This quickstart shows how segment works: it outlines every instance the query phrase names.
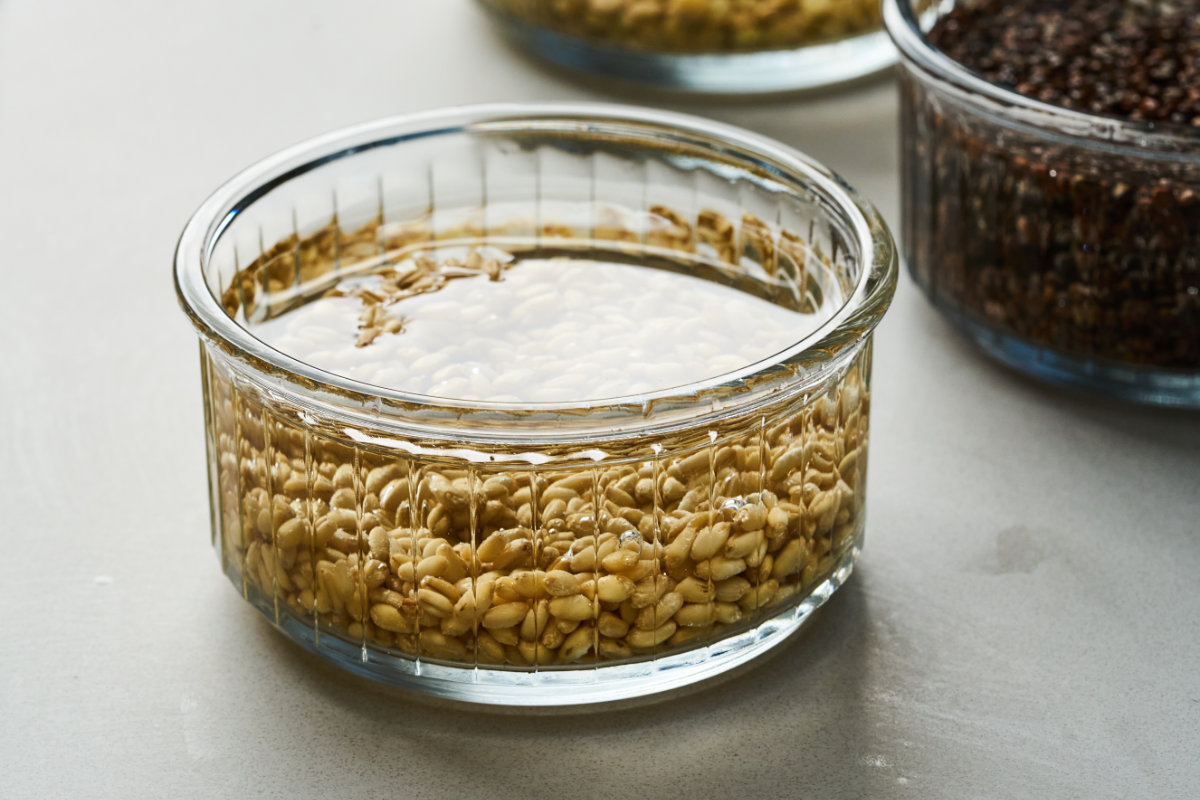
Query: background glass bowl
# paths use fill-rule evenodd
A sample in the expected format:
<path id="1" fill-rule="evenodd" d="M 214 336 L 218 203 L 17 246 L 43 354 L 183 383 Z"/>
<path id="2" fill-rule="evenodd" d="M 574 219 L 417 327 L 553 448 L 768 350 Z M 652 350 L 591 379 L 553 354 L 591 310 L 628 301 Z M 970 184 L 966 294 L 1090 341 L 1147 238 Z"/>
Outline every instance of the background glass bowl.
<path id="1" fill-rule="evenodd" d="M 684 685 L 729 669 L 780 643 L 847 578 L 861 546 L 864 517 L 871 336 L 893 294 L 898 260 L 889 234 L 877 213 L 831 173 L 785 146 L 744 131 L 688 117 L 618 106 L 477 106 L 403 117 L 355 127 L 296 146 L 249 168 L 216 191 L 185 226 L 175 258 L 179 301 L 200 333 L 214 544 L 228 577 L 245 597 L 293 641 L 351 671 L 437 696 L 497 704 L 564 705 L 623 699 Z M 746 291 L 782 293 L 803 303 L 813 323 L 783 352 L 728 374 L 665 391 L 573 404 L 470 403 L 382 389 L 313 368 L 258 341 L 244 325 L 393 255 L 466 240 L 503 247 L 622 252 L 635 263 L 658 258 Z"/>
<path id="2" fill-rule="evenodd" d="M 1200 408 L 1200 128 L 1123 121 L 1050 106 L 986 82 L 929 45 L 923 34 L 956 4 L 886 0 L 885 22 L 901 53 L 902 238 L 908 270 L 936 307 L 993 357 L 1039 379 L 1137 401 Z"/>
<path id="3" fill-rule="evenodd" d="M 810 89 L 833 85 L 877 73 L 895 64 L 896 53 L 881 25 L 877 4 L 869 0 L 832 0 L 811 13 L 805 9 L 819 4 L 801 3 L 764 15 L 765 22 L 740 21 L 735 15 L 751 16 L 760 12 L 736 10 L 714 11 L 710 0 L 681 4 L 662 0 L 592 3 L 587 0 L 478 0 L 515 46 L 556 64 L 588 72 L 685 91 L 717 93 L 759 93 Z M 679 12 L 667 10 L 689 4 L 688 19 L 678 20 Z M 766 8 L 761 4 L 746 4 L 746 8 Z"/>

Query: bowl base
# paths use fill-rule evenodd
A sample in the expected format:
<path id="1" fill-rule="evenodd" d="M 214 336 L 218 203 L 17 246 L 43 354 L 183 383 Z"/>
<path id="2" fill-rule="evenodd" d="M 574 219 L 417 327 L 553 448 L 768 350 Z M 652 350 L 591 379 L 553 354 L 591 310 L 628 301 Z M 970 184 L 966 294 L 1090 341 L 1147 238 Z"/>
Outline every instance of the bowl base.
<path id="1" fill-rule="evenodd" d="M 796 633 L 851 575 L 861 548 L 856 544 L 846 549 L 824 577 L 801 600 L 751 628 L 694 650 L 638 661 L 588 667 L 532 671 L 510 668 L 452 666 L 372 649 L 326 632 L 313 630 L 312 622 L 278 609 L 270 596 L 249 588 L 246 598 L 287 637 L 305 649 L 350 672 L 384 683 L 437 698 L 487 705 L 530 707 L 566 707 L 623 701 L 677 689 L 720 675 L 773 649 Z"/>
<path id="2" fill-rule="evenodd" d="M 558 65 L 577 70 L 687 92 L 729 94 L 790 92 L 833 86 L 879 73 L 895 64 L 898 55 L 885 32 L 875 31 L 844 39 L 787 50 L 718 54 L 676 54 L 629 50 L 592 42 L 523 23 L 495 10 L 489 9 L 504 34 L 520 48 Z"/>
<path id="3" fill-rule="evenodd" d="M 1110 361 L 1072 357 L 1049 348 L 1032 344 L 1013 335 L 999 331 L 944 305 L 937 305 L 938 310 L 992 358 L 1022 373 L 1045 382 L 1139 403 L 1187 408 L 1200 408 L 1200 373 L 1190 374 L 1181 371 L 1156 369 Z"/>

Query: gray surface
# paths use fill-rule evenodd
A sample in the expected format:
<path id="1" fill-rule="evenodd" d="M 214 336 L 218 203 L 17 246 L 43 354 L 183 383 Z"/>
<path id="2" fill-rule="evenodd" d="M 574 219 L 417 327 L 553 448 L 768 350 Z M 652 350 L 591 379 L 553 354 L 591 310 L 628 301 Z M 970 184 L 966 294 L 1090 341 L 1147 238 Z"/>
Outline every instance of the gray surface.
<path id="1" fill-rule="evenodd" d="M 296 140 L 356 121 L 433 106 L 490 100 L 605 98 L 525 61 L 496 41 L 466 0 L 137 2 L 52 4 L 9 0 L 0 4 L 0 235 L 5 259 L 0 318 L 5 377 L 0 388 L 0 493 L 7 515 L 0 572 L 0 795 L 7 797 L 401 796 L 406 797 L 775 796 L 872 797 L 1188 797 L 1200 794 L 1199 415 L 1135 409 L 1044 390 L 983 361 L 938 319 L 905 280 L 878 340 L 868 542 L 859 572 L 803 637 L 758 668 L 700 693 L 633 710 L 534 718 L 437 708 L 375 689 L 302 655 L 260 620 L 226 583 L 208 546 L 199 379 L 193 334 L 176 306 L 168 272 L 175 237 L 190 212 L 216 184 L 246 164 Z M 683 106 L 782 138 L 832 165 L 897 220 L 895 86 L 886 81 L 823 100 Z"/>

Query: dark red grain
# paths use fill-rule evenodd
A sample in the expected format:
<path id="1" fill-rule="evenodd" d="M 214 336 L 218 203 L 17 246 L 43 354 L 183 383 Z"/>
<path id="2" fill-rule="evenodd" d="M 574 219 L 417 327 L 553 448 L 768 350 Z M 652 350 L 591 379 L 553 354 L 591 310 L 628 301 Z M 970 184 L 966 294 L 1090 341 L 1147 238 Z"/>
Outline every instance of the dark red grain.
<path id="1" fill-rule="evenodd" d="M 1052 105 L 1112 118 L 1149 122 L 1178 134 L 1164 156 L 1119 152 L 1101 142 L 1086 143 L 994 122 L 912 75 L 904 84 L 902 111 L 905 256 L 915 277 L 937 304 L 1001 332 L 1070 356 L 1195 372 L 1200 366 L 1200 140 L 1192 128 L 1200 124 L 1200 0 L 1129 2 L 1120 0 L 986 0 L 956 6 L 927 33 L 930 43 L 989 82 Z"/>

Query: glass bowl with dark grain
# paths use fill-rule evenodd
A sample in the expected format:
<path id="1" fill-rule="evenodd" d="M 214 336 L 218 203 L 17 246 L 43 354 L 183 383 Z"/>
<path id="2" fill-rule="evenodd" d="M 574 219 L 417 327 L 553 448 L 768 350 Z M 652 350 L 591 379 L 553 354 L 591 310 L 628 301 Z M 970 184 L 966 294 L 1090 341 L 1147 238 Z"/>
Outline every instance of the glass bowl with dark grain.
<path id="1" fill-rule="evenodd" d="M 886 26 L 901 54 L 902 239 L 909 272 L 935 306 L 990 355 L 1021 372 L 1052 383 L 1145 403 L 1200 408 L 1200 5 L 1195 2 L 1134 4 L 1073 1 L 1049 3 L 887 1 L 884 12 Z"/>

